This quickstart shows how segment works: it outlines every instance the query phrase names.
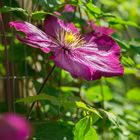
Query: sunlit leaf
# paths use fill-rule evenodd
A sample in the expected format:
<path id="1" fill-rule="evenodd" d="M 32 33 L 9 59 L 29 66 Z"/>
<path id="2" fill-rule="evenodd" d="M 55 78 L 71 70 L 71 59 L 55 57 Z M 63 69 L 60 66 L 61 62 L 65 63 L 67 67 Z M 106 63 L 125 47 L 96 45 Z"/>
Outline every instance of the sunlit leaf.
<path id="1" fill-rule="evenodd" d="M 93 102 L 94 101 L 102 101 L 101 88 L 101 86 L 99 85 L 97 86 L 95 86 L 88 89 L 85 94 L 86 94 L 87 98 L 91 101 Z M 103 86 L 103 90 L 104 100 L 111 100 L 112 99 L 112 95 L 111 91 L 108 86 L 104 85 Z"/>
<path id="2" fill-rule="evenodd" d="M 135 62 L 128 56 L 122 56 L 121 58 L 121 62 L 126 66 L 134 66 L 135 64 Z"/>
<path id="3" fill-rule="evenodd" d="M 0 46 L 0 51 L 4 51 L 4 47 L 1 43 Z"/>
<path id="4" fill-rule="evenodd" d="M 100 8 L 99 8 L 92 3 L 87 3 L 86 6 L 87 10 L 92 14 L 101 14 L 101 12 Z"/>
<path id="5" fill-rule="evenodd" d="M 116 38 L 114 38 L 118 44 L 121 48 L 121 49 L 128 50 L 130 48 L 128 44 L 123 41 Z"/>
<path id="6" fill-rule="evenodd" d="M 68 86 L 70 87 L 66 86 L 61 86 L 61 90 L 65 92 L 73 91 L 74 92 L 78 92 L 80 90 L 76 87 L 72 87 Z"/>
<path id="7" fill-rule="evenodd" d="M 140 28 L 137 24 L 137 23 L 130 21 L 126 21 L 120 18 L 111 18 L 108 20 L 110 24 L 116 24 L 127 25 L 135 27 Z"/>
<path id="8" fill-rule="evenodd" d="M 125 67 L 124 70 L 124 74 L 134 74 L 138 71 L 137 70 L 136 68 L 131 68 Z"/>
<path id="9" fill-rule="evenodd" d="M 102 109 L 100 109 L 101 113 L 103 113 L 114 125 L 119 126 L 118 120 L 117 119 L 115 115 L 116 114 L 114 114 L 111 112 L 106 111 Z"/>
<path id="10" fill-rule="evenodd" d="M 90 108 L 86 106 L 86 104 L 80 101 L 77 101 L 75 102 L 77 107 L 82 109 L 93 113 L 102 118 L 98 111 L 94 108 Z"/>
<path id="11" fill-rule="evenodd" d="M 57 98 L 53 96 L 42 94 L 38 94 L 40 95 L 30 96 L 25 98 L 19 99 L 15 102 L 18 103 L 22 102 L 26 103 L 30 103 L 41 100 L 47 100 L 51 102 L 51 103 L 55 105 L 59 105 L 59 102 Z"/>
<path id="12" fill-rule="evenodd" d="M 42 11 L 34 11 L 36 12 L 32 13 L 32 19 L 37 20 L 42 20 L 44 17 L 45 19 L 45 17 L 47 13 L 48 12 Z"/>
<path id="13" fill-rule="evenodd" d="M 13 12 L 19 12 L 23 14 L 24 16 L 28 16 L 28 15 L 27 11 L 21 8 L 17 7 L 13 7 L 3 6 L 4 7 L 0 8 L 0 12 L 2 13 Z"/>
<path id="14" fill-rule="evenodd" d="M 98 140 L 98 136 L 95 130 L 92 126 L 91 122 L 91 118 L 88 116 L 86 116 L 86 117 L 82 119 L 78 122 L 76 124 L 74 130 L 74 140 L 91 140 L 89 139 L 93 140 L 91 139 Z"/>
<path id="15" fill-rule="evenodd" d="M 137 88 L 130 89 L 127 93 L 127 97 L 129 100 L 136 101 L 140 102 L 140 88 L 136 87 Z"/>

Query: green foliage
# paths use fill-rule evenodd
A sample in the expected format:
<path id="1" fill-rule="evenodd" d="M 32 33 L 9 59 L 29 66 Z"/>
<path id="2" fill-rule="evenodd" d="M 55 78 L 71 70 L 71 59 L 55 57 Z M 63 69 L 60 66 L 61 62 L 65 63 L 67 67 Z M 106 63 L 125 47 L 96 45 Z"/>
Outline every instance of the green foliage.
<path id="1" fill-rule="evenodd" d="M 99 117 L 101 117 L 99 113 L 96 109 L 87 107 L 86 104 L 85 104 L 82 102 L 76 102 L 76 105 L 77 107 L 89 112 L 90 112 L 97 115 Z"/>
<path id="2" fill-rule="evenodd" d="M 42 94 L 40 94 L 35 96 L 31 96 L 21 99 L 17 100 L 16 103 L 25 102 L 25 103 L 29 103 L 41 100 L 47 100 L 51 102 L 53 103 L 51 104 L 58 105 L 59 105 L 59 102 L 56 97 L 55 97 L 48 95 Z"/>
<path id="3" fill-rule="evenodd" d="M 123 19 L 119 18 L 114 17 L 116 18 L 111 18 L 107 21 L 111 24 L 119 24 L 128 26 L 132 26 L 138 28 L 140 27 L 134 22 L 130 21 L 124 21 Z"/>
<path id="4" fill-rule="evenodd" d="M 26 19 L 28 15 L 27 11 L 21 8 L 17 7 L 16 7 L 2 6 L 4 7 L 0 8 L 0 12 L 3 13 L 12 12 L 17 13 L 14 15 L 18 15 L 16 16 L 20 17 L 22 18 L 20 19 Z M 22 16 L 23 17 L 21 17 L 21 16 Z"/>
<path id="5" fill-rule="evenodd" d="M 44 140 L 46 138 L 50 140 L 61 140 L 65 139 L 69 140 L 73 140 L 73 136 L 72 132 L 73 126 L 70 122 L 65 123 L 63 122 L 33 122 L 33 126 L 35 127 L 35 132 L 34 139 L 32 140 Z"/>
<path id="6" fill-rule="evenodd" d="M 100 109 L 101 113 L 103 113 L 105 117 L 109 119 L 114 125 L 119 126 L 119 123 L 116 117 L 113 113 L 105 111 L 106 110 Z"/>
<path id="7" fill-rule="evenodd" d="M 133 88 L 127 92 L 127 98 L 130 100 L 140 102 L 140 88 L 136 88 L 138 87 L 134 88 Z"/>
<path id="8" fill-rule="evenodd" d="M 95 86 L 90 88 L 86 91 L 86 95 L 89 100 L 92 101 L 102 101 L 101 88 L 101 86 L 99 85 L 97 86 Z M 104 99 L 105 101 L 110 100 L 112 99 L 112 95 L 111 91 L 107 85 L 103 85 L 103 88 L 102 86 L 104 93 L 103 92 Z"/>
<path id="9" fill-rule="evenodd" d="M 44 19 L 45 15 L 46 17 L 47 12 L 41 11 L 34 11 L 36 12 L 32 13 L 32 19 L 36 20 L 40 20 Z"/>
<path id="10" fill-rule="evenodd" d="M 127 57 L 123 56 L 122 56 L 121 60 L 124 65 L 127 66 L 134 66 L 135 64 L 135 63 L 128 55 Z"/>
<path id="11" fill-rule="evenodd" d="M 98 140 L 98 136 L 95 129 L 92 127 L 92 117 L 88 116 L 85 117 L 78 122 L 77 122 L 75 127 L 74 130 L 74 140 L 90 140 L 91 139 Z"/>

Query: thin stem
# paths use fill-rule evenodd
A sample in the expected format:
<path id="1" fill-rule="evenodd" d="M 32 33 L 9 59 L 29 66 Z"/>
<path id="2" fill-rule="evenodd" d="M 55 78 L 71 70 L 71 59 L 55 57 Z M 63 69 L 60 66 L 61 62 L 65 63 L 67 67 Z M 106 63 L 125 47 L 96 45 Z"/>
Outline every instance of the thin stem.
<path id="1" fill-rule="evenodd" d="M 3 21 L 2 16 L 0 13 L 0 27 L 2 32 L 3 38 L 2 40 L 5 48 L 5 57 L 6 71 L 6 81 L 7 95 L 6 94 L 7 98 L 8 106 L 8 111 L 12 112 L 13 110 L 13 99 L 11 91 L 12 91 L 11 88 L 10 77 L 9 79 L 10 75 L 10 71 L 8 57 L 8 50 L 7 45 L 6 34 Z"/>
<path id="2" fill-rule="evenodd" d="M 39 90 L 37 93 L 37 95 L 39 95 L 43 89 L 50 76 L 54 70 L 56 66 L 54 65 L 44 80 L 44 81 Z M 37 101 L 33 102 L 29 110 L 29 112 L 27 116 L 28 121 L 29 119 L 29 118 L 33 109 L 34 106 L 36 102 Z"/>
<path id="3" fill-rule="evenodd" d="M 127 36 L 129 40 L 132 38 L 128 30 L 128 29 L 124 24 L 124 28 L 126 32 Z"/>
<path id="4" fill-rule="evenodd" d="M 80 7 L 81 6 L 78 6 L 78 10 L 80 17 L 81 21 L 82 19 L 82 13 Z M 82 25 L 81 26 L 82 34 L 84 31 L 84 29 Z"/>
<path id="5" fill-rule="evenodd" d="M 102 78 L 100 81 L 100 88 L 102 100 L 101 102 L 102 106 L 102 110 L 103 109 L 105 108 L 104 103 L 104 98 L 103 87 Z"/>
<path id="6" fill-rule="evenodd" d="M 62 69 L 60 69 L 60 75 L 58 83 L 58 87 L 60 88 L 61 87 L 62 77 Z"/>
<path id="7" fill-rule="evenodd" d="M 37 8 L 39 1 L 40 0 L 37 0 L 36 4 L 34 4 L 32 12 L 34 12 Z"/>
<path id="8" fill-rule="evenodd" d="M 101 102 L 102 106 L 102 109 L 105 109 L 104 100 L 103 86 L 103 82 L 101 78 L 100 83 L 100 87 L 102 100 Z M 105 123 L 106 119 L 104 115 L 103 117 L 102 130 L 102 140 L 106 139 L 104 137 L 105 127 Z"/>
<path id="9" fill-rule="evenodd" d="M 22 0 L 21 6 L 22 5 L 21 7 L 24 9 L 24 0 Z"/>

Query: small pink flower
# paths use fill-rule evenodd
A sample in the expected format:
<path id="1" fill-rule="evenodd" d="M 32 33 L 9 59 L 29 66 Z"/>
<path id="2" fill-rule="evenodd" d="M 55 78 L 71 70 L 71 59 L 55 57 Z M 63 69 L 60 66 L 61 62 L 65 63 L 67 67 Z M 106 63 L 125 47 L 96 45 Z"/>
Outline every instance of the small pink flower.
<path id="1" fill-rule="evenodd" d="M 113 76 L 123 75 L 123 67 L 120 63 L 119 59 L 120 53 L 120 48 L 116 42 L 107 34 L 103 34 L 97 35 L 96 32 L 92 32 L 82 35 L 80 35 L 80 34 L 72 22 L 64 22 L 63 20 L 59 19 L 54 16 L 48 15 L 45 20 L 45 32 L 42 31 L 33 25 L 27 22 L 21 21 L 16 21 L 10 22 L 10 26 L 16 27 L 15 28 L 15 29 L 24 33 L 25 33 L 26 37 L 24 38 L 18 35 L 17 36 L 17 37 L 20 41 L 29 45 L 33 47 L 38 48 L 45 52 L 46 53 L 53 52 L 54 57 L 53 58 L 56 65 L 71 73 L 72 76 L 76 78 L 79 77 L 83 78 L 87 80 L 93 80 L 98 79 L 102 76 L 108 77 Z"/>
<path id="2" fill-rule="evenodd" d="M 1 116 L 0 117 L 0 140 L 28 140 L 26 139 L 30 136 L 31 132 L 31 128 L 28 122 L 22 117 L 16 114 L 6 113 L 8 114 L 5 114 Z"/>
<path id="3" fill-rule="evenodd" d="M 103 34 L 110 35 L 114 33 L 114 30 L 111 28 L 103 26 L 98 26 L 92 21 L 86 21 L 87 25 L 83 27 L 85 28 L 84 29 L 86 32 L 89 31 L 93 30 L 96 34 Z"/>
<path id="4" fill-rule="evenodd" d="M 76 8 L 77 7 L 69 4 L 66 4 L 64 7 L 64 11 L 67 12 L 74 12 Z"/>

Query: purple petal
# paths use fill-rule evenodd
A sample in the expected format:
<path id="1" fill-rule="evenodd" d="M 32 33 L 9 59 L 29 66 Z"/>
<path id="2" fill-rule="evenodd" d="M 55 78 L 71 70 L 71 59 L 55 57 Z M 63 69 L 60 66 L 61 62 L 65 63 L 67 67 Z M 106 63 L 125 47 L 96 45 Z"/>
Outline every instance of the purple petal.
<path id="1" fill-rule="evenodd" d="M 109 77 L 114 76 L 123 75 L 124 72 L 123 67 L 120 63 L 119 59 L 120 53 L 120 48 L 116 42 L 110 37 L 106 35 L 103 35 L 99 37 L 95 38 L 95 36 L 91 37 L 93 36 L 91 34 L 87 34 L 86 38 L 84 39 L 88 39 L 90 40 L 89 44 L 84 47 L 82 47 L 77 49 L 76 48 L 77 54 L 81 54 L 83 57 L 83 61 L 87 64 L 90 69 L 92 73 L 92 80 L 98 79 L 102 77 L 101 76 Z"/>
<path id="2" fill-rule="evenodd" d="M 85 63 L 81 58 L 77 56 L 77 53 L 76 55 L 71 53 L 71 52 L 66 51 L 68 50 L 64 50 L 60 49 L 59 51 L 55 52 L 54 60 L 57 66 L 58 66 L 71 73 L 71 74 L 74 78 L 78 78 L 79 77 L 83 78 L 87 80 L 91 80 L 90 77 L 91 79 L 91 74 L 90 70 L 86 65 L 88 64 L 85 64 Z"/>
<path id="3" fill-rule="evenodd" d="M 120 53 L 120 48 L 116 42 L 109 36 L 105 35 L 97 36 L 94 35 L 94 33 L 90 33 L 85 35 L 85 41 L 88 43 L 84 45 L 86 46 L 76 48 L 74 49 L 68 49 L 58 48 L 54 53 L 54 60 L 57 66 L 58 66 L 66 70 L 71 73 L 72 76 L 76 78 L 79 77 L 83 78 L 87 80 L 93 80 L 100 79 L 102 75 L 103 76 L 108 77 L 114 76 L 123 75 L 123 67 L 120 63 L 119 59 Z"/>
<path id="4" fill-rule="evenodd" d="M 88 26 L 86 26 L 83 28 L 87 31 L 95 30 L 93 31 L 97 34 L 103 34 L 110 35 L 114 33 L 114 30 L 108 27 L 103 26 L 99 26 L 94 23 L 95 22 L 90 21 L 86 21 L 86 22 Z"/>
<path id="5" fill-rule="evenodd" d="M 51 15 L 47 15 L 45 21 L 44 25 L 45 23 L 45 30 L 46 34 L 50 35 L 50 36 L 54 37 L 58 36 L 56 35 L 60 33 L 58 32 L 61 32 L 62 29 L 69 32 L 70 31 L 72 31 L 74 33 L 78 33 L 78 31 L 76 27 L 75 27 L 73 23 L 69 22 L 66 22 L 66 23 L 62 20 L 56 17 Z"/>
<path id="6" fill-rule="evenodd" d="M 16 114 L 7 113 L 7 114 L 2 115 L 4 116 L 0 116 L 0 139 L 3 140 L 26 140 L 28 136 L 29 137 L 31 134 L 31 128 L 28 122 L 22 117 Z"/>
<path id="7" fill-rule="evenodd" d="M 76 7 L 72 5 L 68 4 L 67 3 L 64 7 L 64 11 L 67 12 L 74 12 Z"/>
<path id="8" fill-rule="evenodd" d="M 100 33 L 108 35 L 110 35 L 114 33 L 114 30 L 108 27 L 102 26 L 96 26 L 95 24 L 95 28 L 94 28 L 96 33 Z"/>
<path id="9" fill-rule="evenodd" d="M 13 27 L 18 31 L 24 32 L 23 33 L 27 36 L 24 38 L 19 35 L 17 35 L 17 37 L 20 41 L 29 45 L 33 47 L 38 48 L 42 50 L 46 53 L 47 53 L 51 50 L 47 47 L 51 47 L 49 46 L 53 43 L 52 42 L 47 36 L 46 33 L 45 33 L 33 25 L 27 22 L 19 21 L 14 21 L 9 23 L 11 27 Z"/>
<path id="10" fill-rule="evenodd" d="M 97 26 L 97 25 L 93 23 L 92 26 L 93 30 L 97 33 L 103 34 L 110 35 L 114 33 L 114 30 L 108 27 L 102 26 Z"/>

